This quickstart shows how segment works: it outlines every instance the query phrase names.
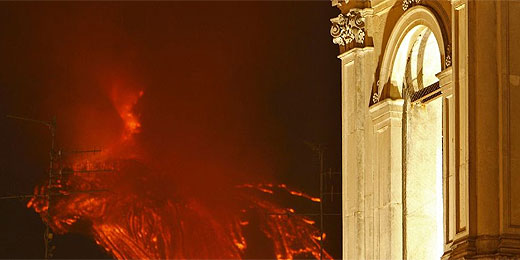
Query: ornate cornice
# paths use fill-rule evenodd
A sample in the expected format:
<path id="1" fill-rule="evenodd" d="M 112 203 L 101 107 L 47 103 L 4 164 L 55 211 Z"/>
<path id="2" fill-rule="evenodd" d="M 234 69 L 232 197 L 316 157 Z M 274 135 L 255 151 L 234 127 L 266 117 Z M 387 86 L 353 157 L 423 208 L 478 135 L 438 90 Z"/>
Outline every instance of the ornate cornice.
<path id="1" fill-rule="evenodd" d="M 421 0 L 403 0 L 402 7 L 405 12 L 409 7 L 410 7 L 414 5 L 420 4 Z"/>
<path id="2" fill-rule="evenodd" d="M 333 39 L 333 43 L 343 46 L 347 45 L 353 42 L 363 44 L 365 40 L 365 19 L 360 11 L 361 10 L 354 9 L 345 14 L 341 14 L 336 17 L 331 19 L 332 24 L 330 32 Z"/>

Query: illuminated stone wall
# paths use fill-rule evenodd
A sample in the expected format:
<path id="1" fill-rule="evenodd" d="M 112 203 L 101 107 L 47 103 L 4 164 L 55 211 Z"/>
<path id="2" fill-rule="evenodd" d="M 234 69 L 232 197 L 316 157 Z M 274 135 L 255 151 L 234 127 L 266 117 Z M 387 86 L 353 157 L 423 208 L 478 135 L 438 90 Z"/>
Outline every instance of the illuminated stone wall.
<path id="1" fill-rule="evenodd" d="M 520 113 L 520 53 L 520 1 L 441 0 L 437 1 L 417 0 L 332 0 L 332 4 L 340 9 L 341 15 L 331 19 L 333 41 L 339 46 L 342 71 L 343 215 L 344 259 L 436 259 L 441 254 L 444 259 L 520 257 L 520 188 L 520 136 L 520 120 L 515 120 Z M 420 103 L 409 110 L 409 116 L 403 121 L 403 68 L 407 61 L 396 57 L 407 35 L 419 25 L 428 28 L 436 38 L 439 55 L 433 59 L 442 67 L 435 77 L 426 70 L 422 71 L 428 84 L 438 80 L 442 94 L 423 107 Z M 406 126 L 403 141 L 403 122 Z M 415 91 L 421 88 L 419 83 Z"/>
<path id="2" fill-rule="evenodd" d="M 406 184 L 407 208 L 407 254 L 409 259 L 439 259 L 443 253 L 442 230 L 443 226 L 442 193 L 442 99 L 437 99 L 425 105 L 416 105 L 409 107 L 406 158 L 407 186 Z"/>

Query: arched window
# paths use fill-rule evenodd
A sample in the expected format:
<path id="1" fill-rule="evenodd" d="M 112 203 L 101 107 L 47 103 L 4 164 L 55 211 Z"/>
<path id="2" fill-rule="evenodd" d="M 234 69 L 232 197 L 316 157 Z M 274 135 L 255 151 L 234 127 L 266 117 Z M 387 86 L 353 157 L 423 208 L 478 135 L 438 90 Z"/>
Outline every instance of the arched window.
<path id="1" fill-rule="evenodd" d="M 391 84 L 398 87 L 402 94 L 402 86 L 407 83 L 414 93 L 439 81 L 435 75 L 441 71 L 441 60 L 439 48 L 435 36 L 429 28 L 422 25 L 418 25 L 410 30 L 405 37 L 398 49 L 394 62 L 393 69 L 391 75 Z"/>
<path id="2" fill-rule="evenodd" d="M 442 100 L 437 98 L 440 94 L 440 89 L 436 75 L 441 71 L 440 52 L 435 36 L 428 27 L 420 25 L 409 31 L 398 50 L 391 76 L 392 84 L 398 84 L 405 100 L 403 111 L 403 171 L 406 176 L 403 182 L 406 200 L 405 216 L 406 230 L 406 246 L 408 259 L 440 259 L 443 253 L 443 212 L 442 179 L 443 169 L 442 156 Z"/>
<path id="3" fill-rule="evenodd" d="M 407 259 L 440 259 L 443 253 L 444 235 L 443 210 L 443 184 L 442 180 L 443 172 L 443 106 L 441 97 L 441 89 L 436 75 L 444 69 L 445 47 L 441 28 L 434 14 L 427 7 L 417 6 L 408 10 L 397 22 L 388 40 L 382 62 L 379 80 L 378 98 L 404 99 L 402 118 L 402 168 L 403 228 L 403 252 Z M 396 172 L 390 174 L 402 174 Z"/>

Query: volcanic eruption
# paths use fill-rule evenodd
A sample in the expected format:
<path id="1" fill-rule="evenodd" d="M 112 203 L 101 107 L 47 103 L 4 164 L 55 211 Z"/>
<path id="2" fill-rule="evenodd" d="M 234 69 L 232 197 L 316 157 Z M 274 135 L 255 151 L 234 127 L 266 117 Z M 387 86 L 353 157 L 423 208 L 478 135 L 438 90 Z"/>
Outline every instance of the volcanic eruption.
<path id="1" fill-rule="evenodd" d="M 320 242 L 321 236 L 312 219 L 296 214 L 294 209 L 282 205 L 275 197 L 282 194 L 313 203 L 319 203 L 320 199 L 292 189 L 283 184 L 263 183 L 249 183 L 235 184 L 230 182 L 214 183 L 214 178 L 209 178 L 202 189 L 192 188 L 193 183 L 185 182 L 187 171 L 171 167 L 160 167 L 150 162 L 136 137 L 140 134 L 142 125 L 136 107 L 141 97 L 145 95 L 143 90 L 130 90 L 115 86 L 108 94 L 122 122 L 120 136 L 101 152 L 88 158 L 72 157 L 63 160 L 53 169 L 61 175 L 51 186 L 43 185 L 35 188 L 35 195 L 43 195 L 53 192 L 64 196 L 55 196 L 51 204 L 46 196 L 36 196 L 28 203 L 56 233 L 77 232 L 78 226 L 89 226 L 78 230 L 92 236 L 97 243 L 117 259 L 238 259 L 250 257 L 274 257 L 278 259 L 309 258 L 320 259 Z M 272 254 L 248 256 L 248 249 L 255 246 L 250 230 L 252 225 L 269 241 Z M 323 259 L 333 258 L 323 250 Z M 96 168 L 105 170 L 96 173 Z M 90 192 L 77 192 L 73 191 L 94 191 Z"/>

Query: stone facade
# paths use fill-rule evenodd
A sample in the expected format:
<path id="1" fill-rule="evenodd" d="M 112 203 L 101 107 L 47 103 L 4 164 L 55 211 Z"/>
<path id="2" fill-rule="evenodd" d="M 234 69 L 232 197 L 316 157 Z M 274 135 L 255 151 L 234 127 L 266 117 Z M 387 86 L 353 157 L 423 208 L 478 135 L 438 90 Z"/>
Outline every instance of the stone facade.
<path id="1" fill-rule="evenodd" d="M 342 74 L 343 217 L 344 259 L 463 259 L 484 258 L 489 259 L 520 258 L 520 122 L 517 118 L 520 111 L 520 82 L 520 48 L 516 47 L 520 41 L 520 1 L 513 0 L 493 1 L 468 0 L 333 0 L 331 4 L 340 10 L 340 15 L 331 19 L 331 34 L 340 51 Z"/>

